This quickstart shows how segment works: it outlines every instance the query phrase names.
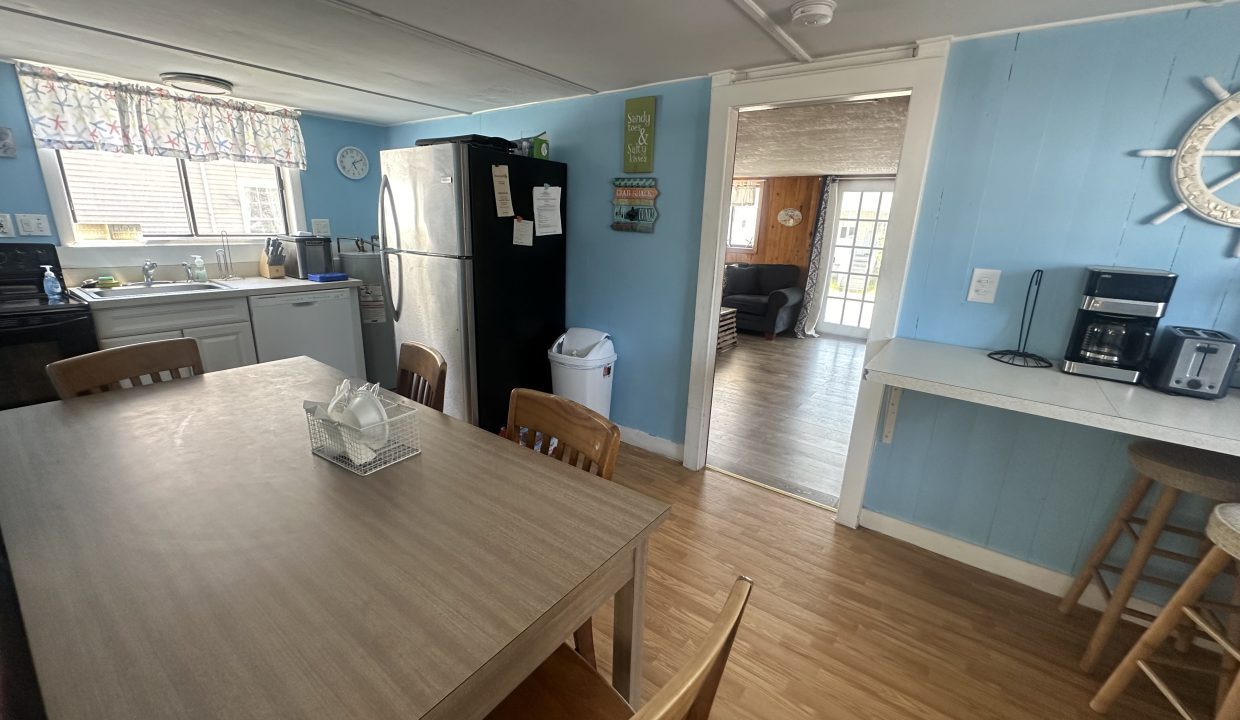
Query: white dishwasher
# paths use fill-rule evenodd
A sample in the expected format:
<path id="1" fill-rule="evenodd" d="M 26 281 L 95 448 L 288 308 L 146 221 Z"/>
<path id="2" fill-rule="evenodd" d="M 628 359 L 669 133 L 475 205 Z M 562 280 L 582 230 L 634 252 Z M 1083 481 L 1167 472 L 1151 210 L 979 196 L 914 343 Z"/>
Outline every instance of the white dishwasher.
<path id="1" fill-rule="evenodd" d="M 250 297 L 249 302 L 255 342 L 259 363 L 305 355 L 332 366 L 355 378 L 365 378 L 358 299 L 354 288 L 285 293 Z"/>

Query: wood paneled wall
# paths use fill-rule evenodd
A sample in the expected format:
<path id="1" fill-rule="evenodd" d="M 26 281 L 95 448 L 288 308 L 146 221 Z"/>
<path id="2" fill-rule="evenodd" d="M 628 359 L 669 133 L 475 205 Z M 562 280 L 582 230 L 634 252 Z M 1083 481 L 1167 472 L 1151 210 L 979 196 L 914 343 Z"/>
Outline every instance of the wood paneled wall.
<path id="1" fill-rule="evenodd" d="M 815 225 L 821 180 L 819 176 L 764 178 L 762 198 L 762 219 L 759 225 L 756 249 L 753 253 L 727 251 L 724 258 L 727 263 L 741 262 L 771 264 L 795 264 L 801 269 L 800 284 L 804 285 L 808 266 L 811 236 Z M 778 212 L 789 207 L 796 208 L 802 213 L 803 221 L 794 227 L 786 227 L 778 222 Z"/>

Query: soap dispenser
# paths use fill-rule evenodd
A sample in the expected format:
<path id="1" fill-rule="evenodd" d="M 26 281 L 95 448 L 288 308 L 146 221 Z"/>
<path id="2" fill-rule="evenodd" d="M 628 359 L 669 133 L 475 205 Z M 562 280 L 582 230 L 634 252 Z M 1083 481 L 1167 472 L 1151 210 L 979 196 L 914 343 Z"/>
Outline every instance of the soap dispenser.
<path id="1" fill-rule="evenodd" d="M 43 289 L 46 296 L 50 299 L 58 299 L 63 293 L 63 287 L 53 271 L 51 265 L 41 265 L 45 270 L 43 281 Z"/>
<path id="2" fill-rule="evenodd" d="M 202 255 L 192 255 L 193 279 L 197 282 L 208 282 L 208 277 L 206 267 Z"/>

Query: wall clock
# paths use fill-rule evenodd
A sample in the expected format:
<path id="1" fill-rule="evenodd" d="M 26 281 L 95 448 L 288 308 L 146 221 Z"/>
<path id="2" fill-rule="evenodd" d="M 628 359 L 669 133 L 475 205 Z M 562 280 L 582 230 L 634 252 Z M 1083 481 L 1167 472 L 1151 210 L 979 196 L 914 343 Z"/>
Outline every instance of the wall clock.
<path id="1" fill-rule="evenodd" d="M 1213 77 L 1205 77 L 1202 84 L 1220 101 L 1193 124 L 1175 149 L 1137 151 L 1138 156 L 1172 158 L 1171 175 L 1172 185 L 1181 203 L 1150 220 L 1151 224 L 1160 224 L 1188 209 L 1205 220 L 1226 226 L 1240 228 L 1240 206 L 1222 199 L 1216 194 L 1223 188 L 1240 180 L 1240 171 L 1208 184 L 1203 177 L 1203 162 L 1206 157 L 1240 157 L 1240 150 L 1209 150 L 1209 143 L 1222 128 L 1240 117 L 1240 93 L 1232 94 Z M 1233 257 L 1240 257 L 1240 242 L 1232 251 Z"/>
<path id="2" fill-rule="evenodd" d="M 369 167 L 369 160 L 363 151 L 356 147 L 350 146 L 344 146 L 337 152 L 336 163 L 338 169 L 344 176 L 354 180 L 360 180 L 368 175 Z"/>
<path id="3" fill-rule="evenodd" d="M 801 211 L 796 208 L 789 207 L 783 209 L 778 213 L 777 218 L 780 223 L 787 227 L 793 227 L 801 223 L 803 218 Z"/>

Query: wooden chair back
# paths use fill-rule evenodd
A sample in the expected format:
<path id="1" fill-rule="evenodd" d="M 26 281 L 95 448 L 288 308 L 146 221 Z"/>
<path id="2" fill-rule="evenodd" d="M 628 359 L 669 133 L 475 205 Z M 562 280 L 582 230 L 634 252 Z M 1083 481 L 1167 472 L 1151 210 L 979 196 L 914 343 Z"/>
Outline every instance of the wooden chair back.
<path id="1" fill-rule="evenodd" d="M 193 338 L 177 338 L 111 348 L 54 362 L 46 366 L 47 373 L 60 398 L 65 399 L 125 388 L 122 381 L 127 381 L 132 388 L 146 384 L 142 378 L 149 378 L 151 384 L 170 381 L 204 373 L 197 340 Z"/>
<path id="2" fill-rule="evenodd" d="M 631 720 L 707 720 L 745 608 L 753 586 L 752 579 L 741 576 L 735 582 L 720 614 L 697 652 L 645 706 L 633 716 Z"/>
<path id="3" fill-rule="evenodd" d="M 530 389 L 518 388 L 511 392 L 506 433 L 507 437 L 520 445 L 563 461 L 606 479 L 611 479 L 620 445 L 619 427 L 601 415 L 578 403 L 558 396 Z"/>
<path id="4" fill-rule="evenodd" d="M 397 393 L 416 402 L 441 412 L 443 412 L 447 373 L 447 365 L 443 356 L 433 348 L 416 342 L 403 342 L 399 348 L 398 363 Z"/>

